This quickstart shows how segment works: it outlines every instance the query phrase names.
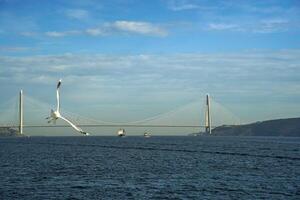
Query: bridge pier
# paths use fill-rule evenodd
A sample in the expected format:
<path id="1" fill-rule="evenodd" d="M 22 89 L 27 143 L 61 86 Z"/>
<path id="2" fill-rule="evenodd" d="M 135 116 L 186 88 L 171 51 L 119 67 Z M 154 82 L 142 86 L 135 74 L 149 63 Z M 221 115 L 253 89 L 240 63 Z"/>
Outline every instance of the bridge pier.
<path id="1" fill-rule="evenodd" d="M 211 119 L 210 104 L 210 98 L 208 93 L 206 96 L 205 116 L 205 133 L 210 134 L 211 134 Z"/>
<path id="2" fill-rule="evenodd" d="M 19 133 L 22 134 L 23 134 L 23 92 L 24 91 L 20 90 L 19 97 Z"/>

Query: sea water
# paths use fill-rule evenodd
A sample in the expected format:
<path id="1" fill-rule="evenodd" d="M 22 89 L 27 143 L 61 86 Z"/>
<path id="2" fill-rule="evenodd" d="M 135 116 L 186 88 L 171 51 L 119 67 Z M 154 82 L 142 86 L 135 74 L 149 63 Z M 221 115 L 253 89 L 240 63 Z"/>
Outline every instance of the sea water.
<path id="1" fill-rule="evenodd" d="M 40 137 L 18 138 L 0 138 L 0 199 L 117 199 L 264 199 L 300 199 L 300 138 L 246 137 L 176 137 L 146 137 Z"/>

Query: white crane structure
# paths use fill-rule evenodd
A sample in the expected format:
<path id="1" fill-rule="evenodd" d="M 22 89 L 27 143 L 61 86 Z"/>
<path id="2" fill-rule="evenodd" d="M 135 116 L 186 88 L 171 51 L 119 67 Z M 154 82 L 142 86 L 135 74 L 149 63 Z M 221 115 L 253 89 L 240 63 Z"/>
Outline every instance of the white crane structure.
<path id="1" fill-rule="evenodd" d="M 48 120 L 48 124 L 49 123 L 53 122 L 52 123 L 56 124 L 56 120 L 58 119 L 62 119 L 63 120 L 72 126 L 75 130 L 84 135 L 88 135 L 90 134 L 84 131 L 69 120 L 64 117 L 60 114 L 60 95 L 59 91 L 61 84 L 62 80 L 60 79 L 58 82 L 56 92 L 57 103 L 57 107 L 55 111 L 52 108 L 51 111 L 50 116 L 46 118 Z"/>

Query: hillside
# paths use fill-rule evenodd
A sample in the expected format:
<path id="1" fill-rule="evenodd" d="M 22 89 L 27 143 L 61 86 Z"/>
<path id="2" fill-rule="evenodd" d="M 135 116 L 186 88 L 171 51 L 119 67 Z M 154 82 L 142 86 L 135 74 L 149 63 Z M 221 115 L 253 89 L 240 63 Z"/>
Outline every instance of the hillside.
<path id="1" fill-rule="evenodd" d="M 0 137 L 16 137 L 23 136 L 19 134 L 18 131 L 14 130 L 16 129 L 0 127 Z"/>
<path id="2" fill-rule="evenodd" d="M 281 136 L 300 137 L 300 118 L 291 118 L 287 119 L 281 119 L 273 120 L 258 122 L 250 124 L 242 125 L 234 125 L 226 126 L 226 125 L 214 128 L 212 131 L 212 134 L 222 136 Z"/>

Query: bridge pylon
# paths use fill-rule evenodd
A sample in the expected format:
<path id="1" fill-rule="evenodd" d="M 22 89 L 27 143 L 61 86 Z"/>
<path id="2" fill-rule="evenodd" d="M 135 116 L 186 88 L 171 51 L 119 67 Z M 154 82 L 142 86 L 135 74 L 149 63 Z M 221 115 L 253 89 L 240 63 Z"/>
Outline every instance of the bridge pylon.
<path id="1" fill-rule="evenodd" d="M 23 92 L 24 91 L 20 90 L 19 97 L 19 133 L 22 134 L 23 134 Z"/>
<path id="2" fill-rule="evenodd" d="M 210 104 L 210 98 L 208 93 L 206 96 L 205 114 L 205 133 L 210 134 L 211 134 L 211 119 Z"/>

